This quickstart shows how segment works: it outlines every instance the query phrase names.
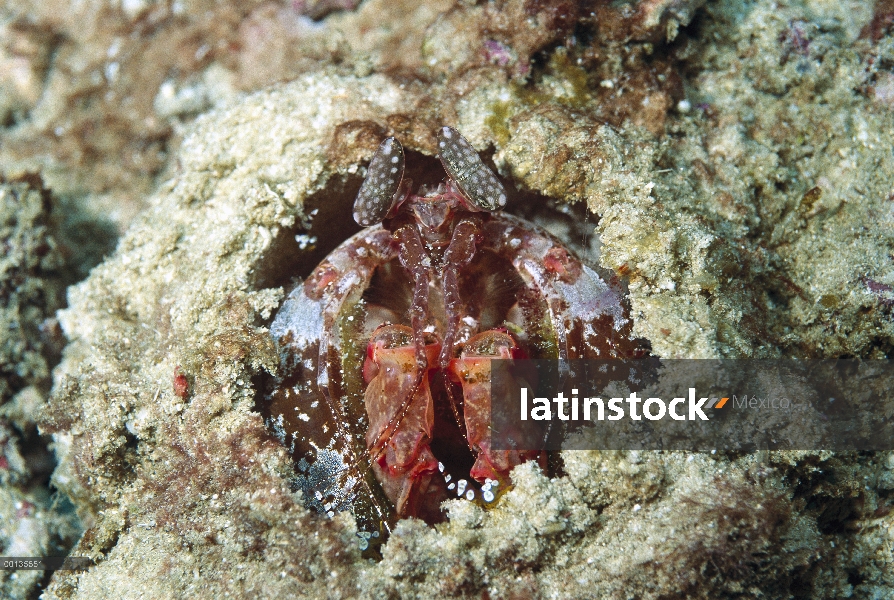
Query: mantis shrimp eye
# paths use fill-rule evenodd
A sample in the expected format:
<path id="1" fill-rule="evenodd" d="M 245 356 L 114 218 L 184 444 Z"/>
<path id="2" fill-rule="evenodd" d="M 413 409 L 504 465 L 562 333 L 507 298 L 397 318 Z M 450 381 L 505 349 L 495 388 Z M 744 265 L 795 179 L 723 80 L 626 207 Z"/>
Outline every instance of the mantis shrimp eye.
<path id="1" fill-rule="evenodd" d="M 384 140 L 378 148 L 369 165 L 367 175 L 359 191 L 354 204 L 353 213 L 354 220 L 361 226 L 366 227 L 381 222 L 392 208 L 398 199 L 397 195 L 403 178 L 405 161 L 402 145 L 393 136 Z"/>
<path id="2" fill-rule="evenodd" d="M 483 162 L 478 154 L 465 138 L 455 129 L 446 126 L 440 129 L 438 137 L 439 156 L 446 172 L 455 182 L 474 207 L 480 210 L 489 211 L 497 210 L 505 206 L 507 197 L 505 190 L 495 175 Z"/>

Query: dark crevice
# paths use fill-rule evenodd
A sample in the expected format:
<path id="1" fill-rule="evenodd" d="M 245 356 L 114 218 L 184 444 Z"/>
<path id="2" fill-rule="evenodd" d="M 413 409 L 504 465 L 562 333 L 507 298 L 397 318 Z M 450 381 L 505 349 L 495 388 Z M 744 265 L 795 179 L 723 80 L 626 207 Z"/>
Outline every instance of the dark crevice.
<path id="1" fill-rule="evenodd" d="M 254 287 L 259 288 L 284 287 L 288 293 L 297 280 L 306 278 L 319 263 L 341 243 L 360 229 L 351 216 L 353 200 L 362 182 L 362 176 L 336 177 L 331 178 L 323 189 L 309 196 L 304 200 L 302 214 L 304 218 L 298 218 L 295 225 L 280 232 L 260 259 L 254 272 Z"/>

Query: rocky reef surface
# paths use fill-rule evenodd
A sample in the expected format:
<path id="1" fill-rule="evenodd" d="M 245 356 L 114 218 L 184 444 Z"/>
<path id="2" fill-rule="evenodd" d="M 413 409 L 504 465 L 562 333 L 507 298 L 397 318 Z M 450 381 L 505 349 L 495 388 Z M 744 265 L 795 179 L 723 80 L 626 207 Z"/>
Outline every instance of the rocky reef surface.
<path id="1" fill-rule="evenodd" d="M 435 128 L 453 124 L 495 165 L 514 198 L 508 210 L 540 219 L 569 244 L 590 233 L 589 256 L 627 281 L 635 330 L 663 358 L 836 357 L 888 358 L 894 350 L 894 34 L 891 2 L 680 0 L 431 2 L 344 1 L 231 3 L 132 1 L 119 3 L 9 2 L 2 7 L 0 86 L 2 205 L 3 244 L 27 245 L 15 265 L 0 272 L 0 316 L 13 324 L 0 332 L 0 440 L 7 463 L 0 466 L 0 544 L 8 555 L 22 526 L 34 526 L 33 553 L 66 549 L 97 562 L 89 571 L 0 579 L 11 597 L 105 598 L 111 588 L 121 597 L 468 597 L 885 597 L 894 593 L 894 454 L 807 452 L 722 453 L 565 451 L 563 474 L 549 477 L 528 463 L 513 471 L 513 488 L 489 511 L 460 500 L 448 502 L 449 521 L 432 528 L 417 520 L 401 520 L 376 561 L 362 557 L 352 516 L 310 513 L 289 484 L 294 467 L 258 412 L 259 382 L 278 362 L 266 327 L 289 287 L 354 230 L 349 211 L 367 162 L 381 138 L 396 134 L 410 151 L 433 156 Z M 71 283 L 58 322 L 67 344 L 50 380 L 62 338 L 52 332 L 62 287 Z M 41 476 L 56 459 L 50 485 Z"/>
<path id="2" fill-rule="evenodd" d="M 37 429 L 38 412 L 45 405 L 51 382 L 49 366 L 58 361 L 64 339 L 53 312 L 61 306 L 66 279 L 63 274 L 65 258 L 54 235 L 51 198 L 38 177 L 0 183 L 0 246 L 4 250 L 0 262 L 0 547 L 5 556 L 41 556 L 64 555 L 80 534 L 80 523 L 65 495 L 52 495 L 47 484 L 55 463 L 50 448 L 40 440 Z M 13 598 L 26 597 L 49 575 L 39 571 L 4 571 L 0 572 L 0 596 Z"/>

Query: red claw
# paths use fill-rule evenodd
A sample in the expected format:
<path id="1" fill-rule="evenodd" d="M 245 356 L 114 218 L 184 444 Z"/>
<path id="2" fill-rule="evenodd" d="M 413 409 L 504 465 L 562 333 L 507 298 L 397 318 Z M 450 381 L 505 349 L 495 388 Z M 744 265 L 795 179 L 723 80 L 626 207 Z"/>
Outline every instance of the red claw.
<path id="1" fill-rule="evenodd" d="M 491 361 L 495 359 L 511 359 L 520 351 L 514 339 L 505 330 L 491 330 L 476 335 L 464 345 L 460 357 L 450 362 L 449 370 L 452 378 L 459 382 L 462 387 L 464 402 L 464 416 L 467 440 L 477 457 L 469 475 L 479 483 L 489 479 L 506 483 L 509 479 L 509 472 L 516 466 L 528 460 L 536 460 L 545 467 L 545 453 L 510 450 L 496 450 L 492 448 L 491 413 Z M 530 435 L 535 432 L 521 432 L 513 431 L 502 433 L 509 439 L 521 440 L 520 435 Z"/>
<path id="2" fill-rule="evenodd" d="M 430 449 L 434 419 L 434 407 L 427 372 L 433 368 L 440 349 L 440 343 L 429 343 L 424 347 L 429 366 L 417 388 L 416 383 L 419 372 L 411 328 L 399 325 L 384 325 L 377 330 L 369 343 L 364 373 L 374 373 L 366 388 L 364 399 L 370 423 L 366 438 L 367 446 L 376 475 L 386 494 L 396 507 L 399 516 L 418 516 L 430 521 L 439 519 L 439 504 L 447 495 L 442 481 L 437 475 L 440 465 Z"/>

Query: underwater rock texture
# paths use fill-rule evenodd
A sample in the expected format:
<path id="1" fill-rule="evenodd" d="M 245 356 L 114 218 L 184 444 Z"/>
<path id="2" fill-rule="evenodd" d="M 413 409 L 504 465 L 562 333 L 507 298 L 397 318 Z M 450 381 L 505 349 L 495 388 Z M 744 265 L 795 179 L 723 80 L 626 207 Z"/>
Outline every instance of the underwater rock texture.
<path id="1" fill-rule="evenodd" d="M 40 180 L 33 177 L 31 182 L 25 181 L 0 184 L 0 245 L 3 251 L 0 260 L 0 405 L 29 386 L 47 387 L 50 375 L 51 359 L 47 356 L 59 351 L 51 341 L 52 333 L 43 324 L 62 303 L 63 286 L 59 280 L 59 271 L 64 264 L 56 241 L 49 231 L 50 211 L 49 193 L 40 187 Z"/>
<path id="2" fill-rule="evenodd" d="M 62 303 L 63 284 L 60 271 L 64 263 L 62 254 L 52 233 L 51 198 L 37 177 L 31 176 L 25 180 L 0 183 L 0 378 L 0 546 L 5 556 L 65 555 L 80 532 L 70 504 L 63 498 L 53 497 L 46 485 L 54 464 L 51 452 L 37 435 L 38 411 L 45 404 L 50 387 L 50 368 L 58 359 L 63 336 L 51 315 Z M 0 596 L 12 598 L 28 597 L 36 592 L 40 581 L 48 579 L 42 571 L 4 571 L 0 572 Z"/>
<path id="3" fill-rule="evenodd" d="M 291 464 L 255 409 L 259 379 L 278 363 L 265 326 L 290 285 L 354 230 L 349 210 L 366 162 L 383 136 L 398 135 L 409 150 L 432 155 L 436 126 L 453 124 L 494 163 L 517 198 L 512 209 L 526 213 L 568 212 L 600 233 L 599 261 L 628 280 L 636 329 L 662 357 L 890 356 L 894 342 L 894 157 L 891 152 L 894 50 L 884 17 L 865 2 L 597 1 L 587 10 L 565 1 L 491 2 L 417 6 L 373 0 L 356 5 L 262 4 L 232 22 L 244 41 L 235 61 L 293 63 L 293 46 L 277 42 L 294 25 L 341 36 L 332 53 L 316 42 L 299 69 L 281 76 L 244 66 L 244 90 L 280 79 L 298 79 L 245 96 L 221 94 L 230 104 L 175 102 L 181 81 L 158 97 L 163 77 L 141 92 L 152 100 L 103 156 L 121 155 L 135 131 L 150 141 L 161 126 L 145 116 L 154 111 L 171 119 L 199 112 L 172 158 L 138 159 L 143 189 L 153 189 L 113 254 L 69 292 L 69 307 L 58 317 L 69 340 L 41 430 L 53 436 L 58 463 L 52 482 L 71 496 L 86 530 L 71 554 L 92 556 L 98 564 L 85 573 L 56 572 L 45 595 L 52 598 L 146 597 L 284 595 L 307 597 L 455 596 L 526 597 L 883 597 L 892 593 L 894 456 L 816 453 L 761 453 L 739 456 L 644 452 L 564 452 L 564 474 L 550 479 L 530 464 L 515 469 L 514 486 L 491 511 L 451 500 L 449 521 L 433 529 L 413 519 L 400 522 L 375 563 L 361 558 L 350 515 L 327 519 L 304 509 L 299 495 L 290 491 Z M 35 94 L 24 88 L 3 100 L 11 113 L 26 110 Z M 137 22 L 162 5 L 134 2 Z M 37 49 L 29 70 L 53 69 Z M 98 167 L 91 162 L 78 176 L 94 181 Z M 103 207 L 104 187 L 90 197 Z"/>

